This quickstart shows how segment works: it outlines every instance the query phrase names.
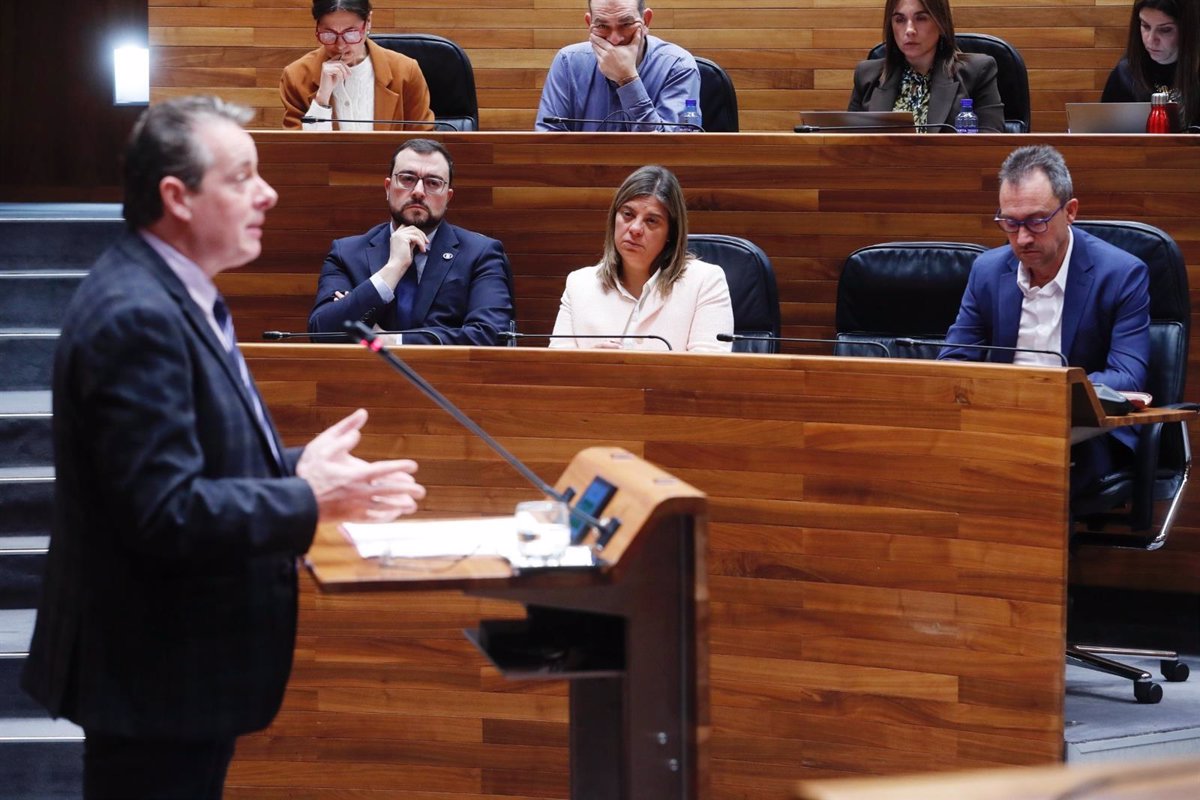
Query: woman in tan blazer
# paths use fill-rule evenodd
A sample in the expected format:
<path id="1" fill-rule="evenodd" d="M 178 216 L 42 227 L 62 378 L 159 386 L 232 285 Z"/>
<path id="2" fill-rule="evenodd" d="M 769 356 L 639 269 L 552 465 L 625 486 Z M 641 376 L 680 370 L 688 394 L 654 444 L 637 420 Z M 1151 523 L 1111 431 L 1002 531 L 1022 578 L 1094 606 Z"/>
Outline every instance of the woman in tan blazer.
<path id="1" fill-rule="evenodd" d="M 551 347 L 666 350 L 661 340 L 641 337 L 652 335 L 668 340 L 673 351 L 729 352 L 731 345 L 717 341 L 716 334 L 732 332 L 734 320 L 728 287 L 722 267 L 699 260 L 687 252 L 687 213 L 679 183 L 671 171 L 659 166 L 645 166 L 632 173 L 619 188 L 609 209 L 603 257 L 599 264 L 573 271 L 568 276 L 555 326 Z"/>
<path id="2" fill-rule="evenodd" d="M 434 121 L 428 87 L 416 61 L 404 55 L 380 47 L 367 38 L 371 24 L 372 9 L 369 0 L 314 0 L 311 10 L 316 23 L 316 36 L 321 46 L 285 67 L 280 79 L 280 94 L 284 109 L 283 127 L 310 130 L 333 130 L 333 120 L 365 119 Z M 374 125 L 338 122 L 338 129 L 372 130 Z M 316 117 L 322 122 L 301 124 L 302 116 Z M 401 129 L 413 126 L 379 125 L 379 129 Z"/>

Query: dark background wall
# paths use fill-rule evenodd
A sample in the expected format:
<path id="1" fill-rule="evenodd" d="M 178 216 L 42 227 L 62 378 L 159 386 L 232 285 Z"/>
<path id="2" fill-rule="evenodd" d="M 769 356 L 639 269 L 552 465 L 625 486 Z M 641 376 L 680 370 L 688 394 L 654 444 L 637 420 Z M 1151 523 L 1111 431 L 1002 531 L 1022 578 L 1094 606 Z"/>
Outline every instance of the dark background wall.
<path id="1" fill-rule="evenodd" d="M 147 0 L 68 0 L 47 4 L 4 0 L 0 5 L 0 109 L 0 201 L 58 200 L 67 201 L 115 201 L 119 199 L 119 152 L 141 108 L 113 106 L 112 49 L 124 34 L 132 41 L 145 45 L 147 34 Z"/>

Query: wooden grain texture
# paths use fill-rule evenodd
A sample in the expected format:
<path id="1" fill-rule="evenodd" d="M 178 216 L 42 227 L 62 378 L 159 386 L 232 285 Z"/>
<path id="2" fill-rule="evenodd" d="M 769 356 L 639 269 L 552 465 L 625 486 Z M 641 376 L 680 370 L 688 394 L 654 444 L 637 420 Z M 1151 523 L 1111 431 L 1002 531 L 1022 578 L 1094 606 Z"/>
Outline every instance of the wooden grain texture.
<path id="1" fill-rule="evenodd" d="M 846 108 L 855 66 L 882 37 L 882 0 L 749 0 L 662 0 L 647 4 L 654 9 L 653 33 L 723 65 L 737 89 L 742 131 L 787 131 L 797 123 L 800 110 Z M 256 108 L 257 125 L 280 127 L 283 112 L 277 93 L 279 73 L 286 64 L 316 46 L 308 3 L 300 0 L 149 0 L 152 96 L 156 99 L 201 90 L 238 98 Z M 585 39 L 584 0 L 376 0 L 373 27 L 376 32 L 428 32 L 448 37 L 464 47 L 475 69 L 482 130 L 531 130 L 545 74 L 557 48 Z M 988 33 L 1004 38 L 1021 52 L 1029 71 L 1033 131 L 1065 131 L 1064 103 L 1097 101 L 1110 70 L 1124 51 L 1130 3 L 1094 0 L 954 0 L 954 21 L 958 31 Z"/>
<path id="2" fill-rule="evenodd" d="M 713 800 L 785 797 L 798 778 L 1050 762 L 1061 756 L 1062 724 L 1067 440 L 1071 391 L 1066 372 L 995 366 L 793 356 L 719 356 L 494 348 L 409 348 L 405 359 L 548 481 L 582 448 L 615 441 L 709 494 L 710 671 L 712 732 L 709 765 Z M 519 608 L 449 592 L 322 594 L 305 580 L 295 671 L 282 714 L 269 730 L 244 740 L 229 777 L 229 798 L 270 798 L 292 786 L 300 797 L 322 798 L 404 796 L 565 798 L 567 696 L 561 683 L 504 681 L 460 635 L 481 616 L 518 616 Z M 247 344 L 244 352 L 287 444 L 299 443 L 362 402 L 372 409 L 359 454 L 371 458 L 413 453 L 420 461 L 428 514 L 503 513 L 534 492 L 503 462 L 360 347 Z M 1036 426 L 987 424 L 988 417 L 1039 419 Z M 1011 502 L 1012 486 L 1029 489 L 1029 502 Z"/>
<path id="3" fill-rule="evenodd" d="M 693 232 L 744 235 L 765 249 L 776 270 L 785 336 L 832 337 L 838 276 L 844 259 L 857 248 L 882 241 L 943 239 L 999 246 L 1006 240 L 990 221 L 996 202 L 996 168 L 1015 144 L 1046 142 L 1061 148 L 1072 170 L 1083 219 L 1129 219 L 1158 225 L 1174 237 L 1182 249 L 1193 287 L 1200 286 L 1200 138 L 1189 137 L 1099 136 L 954 137 L 750 134 L 705 136 L 483 133 L 439 135 L 456 157 L 456 190 L 448 218 L 461 225 L 501 239 L 513 265 L 519 326 L 523 332 L 550 332 L 567 271 L 596 261 L 601 251 L 604 214 L 613 190 L 630 171 L 644 163 L 662 163 L 680 175 Z M 263 173 L 280 192 L 279 206 L 269 214 L 262 257 L 252 265 L 219 277 L 244 341 L 257 339 L 265 329 L 304 330 L 320 265 L 332 239 L 364 231 L 385 218 L 380 184 L 396 138 L 386 134 L 310 134 L 256 131 Z M 1071 576 L 1082 583 L 1194 593 L 1200 565 L 1200 494 L 1190 494 L 1166 553 L 1081 550 Z M 756 367 L 742 385 L 754 396 L 692 397 L 683 386 L 656 392 L 649 401 L 675 410 L 683 427 L 694 412 L 741 418 L 737 425 L 762 425 L 763 402 L 779 406 L 768 411 L 813 425 L 834 413 L 845 423 L 853 412 L 869 423 L 873 400 L 891 391 L 887 381 L 859 386 L 868 396 L 832 411 L 818 387 L 804 387 L 798 397 L 761 400 L 776 376 Z M 960 423 L 990 447 L 1014 425 L 1045 429 L 1041 413 L 963 410 Z M 913 471 L 948 486 L 955 478 L 923 469 L 924 452 L 901 439 L 873 443 L 867 430 L 823 435 L 824 446 L 861 449 L 906 447 Z M 554 424 L 587 430 L 591 398 L 586 392 L 541 385 L 530 390 L 555 399 Z M 711 470 L 705 450 L 662 449 L 650 455 L 688 479 L 687 469 Z M 605 399 L 637 414 L 640 386 L 614 384 Z M 322 386 L 323 398 L 357 402 L 364 389 L 349 379 L 341 387 Z M 439 446 L 444 423 L 429 418 L 430 435 L 408 441 L 418 454 Z M 1200 324 L 1194 324 L 1188 385 L 1200 387 Z M 810 491 L 844 492 L 844 469 L 831 469 Z M 738 457 L 758 459 L 763 478 L 778 473 L 783 451 L 773 464 L 763 452 Z M 913 410 L 934 426 L 945 412 L 925 402 Z M 875 487 L 874 495 L 917 491 L 898 480 Z M 1027 543 L 1038 535 L 1025 527 L 1009 527 L 1014 542 Z M 525 422 L 515 407 L 504 418 L 503 435 Z M 538 452 L 543 463 L 564 463 L 574 452 Z M 785 353 L 824 354 L 825 346 L 786 345 Z M 747 470 L 727 491 L 742 493 L 755 474 Z M 314 386 L 292 384 L 291 389 L 317 400 Z M 615 442 L 645 456 L 634 440 Z M 791 484 L 773 482 L 782 501 Z M 1039 480 L 1035 473 L 1024 477 L 1023 490 Z"/>

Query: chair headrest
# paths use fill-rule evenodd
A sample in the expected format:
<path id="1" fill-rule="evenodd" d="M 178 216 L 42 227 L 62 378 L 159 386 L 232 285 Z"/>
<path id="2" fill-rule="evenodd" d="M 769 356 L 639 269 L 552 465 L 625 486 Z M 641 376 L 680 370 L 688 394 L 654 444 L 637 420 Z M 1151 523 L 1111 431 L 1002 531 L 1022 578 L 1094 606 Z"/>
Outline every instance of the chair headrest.
<path id="1" fill-rule="evenodd" d="M 839 281 L 836 312 L 836 328 L 839 333 L 870 332 L 919 337 L 944 334 L 955 320 L 974 259 L 987 249 L 981 245 L 953 242 L 893 242 L 873 245 L 856 250 L 845 261 Z"/>

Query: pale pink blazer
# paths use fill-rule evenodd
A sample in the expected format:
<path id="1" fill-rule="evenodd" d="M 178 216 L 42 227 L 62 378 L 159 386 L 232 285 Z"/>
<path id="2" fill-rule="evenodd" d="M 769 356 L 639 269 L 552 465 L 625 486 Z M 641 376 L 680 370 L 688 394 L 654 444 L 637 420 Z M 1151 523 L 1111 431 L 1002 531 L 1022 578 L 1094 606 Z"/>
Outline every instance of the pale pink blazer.
<path id="1" fill-rule="evenodd" d="M 599 279 L 599 265 L 578 269 L 568 275 L 554 330 L 555 335 L 581 335 L 652 334 L 666 338 L 675 352 L 729 352 L 732 344 L 716 341 L 717 333 L 733 333 L 734 324 L 731 300 L 724 272 L 721 267 L 696 259 L 688 260 L 684 273 L 674 285 L 668 297 L 664 299 L 652 282 L 644 289 L 640 302 L 621 286 L 616 290 L 604 290 Z M 558 338 L 550 340 L 550 348 L 595 348 L 604 340 L 590 339 Z M 664 345 L 655 339 L 616 339 L 624 349 L 666 351 Z"/>

